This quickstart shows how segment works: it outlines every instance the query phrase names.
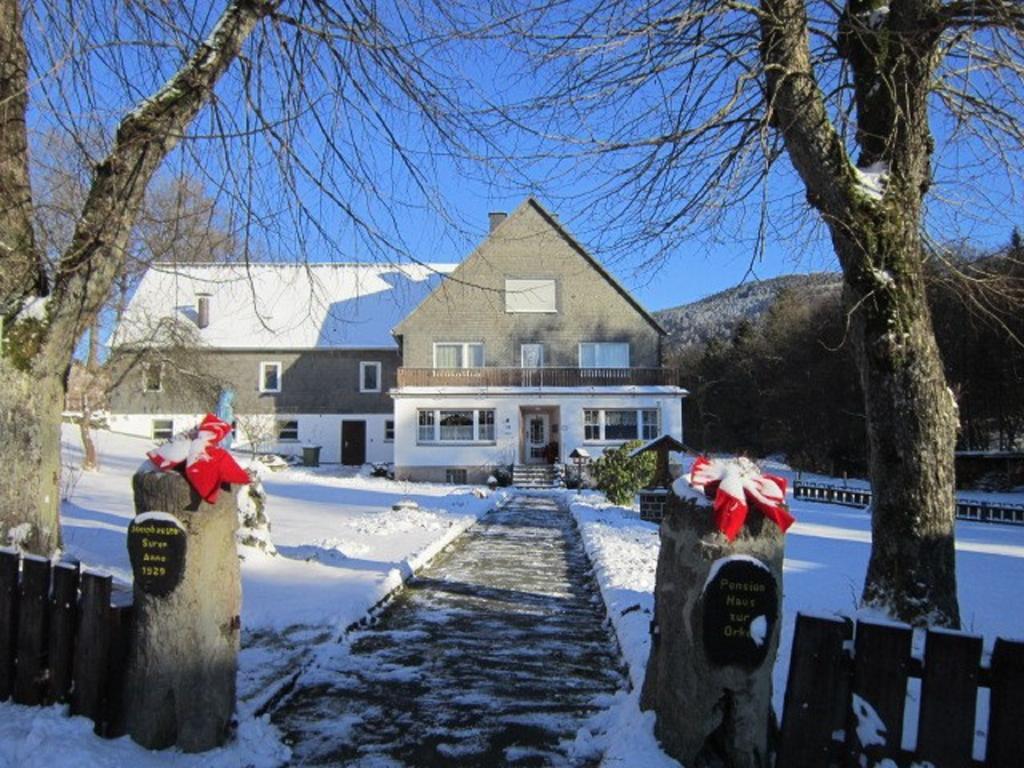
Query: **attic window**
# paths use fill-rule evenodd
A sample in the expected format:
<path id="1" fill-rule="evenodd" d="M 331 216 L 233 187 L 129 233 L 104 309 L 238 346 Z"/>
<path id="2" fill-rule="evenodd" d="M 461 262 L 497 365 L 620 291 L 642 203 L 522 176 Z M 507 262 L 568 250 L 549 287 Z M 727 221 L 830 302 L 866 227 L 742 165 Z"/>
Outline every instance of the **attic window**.
<path id="1" fill-rule="evenodd" d="M 514 279 L 510 278 L 505 280 L 506 313 L 557 313 L 556 295 L 556 281 L 552 279 Z"/>

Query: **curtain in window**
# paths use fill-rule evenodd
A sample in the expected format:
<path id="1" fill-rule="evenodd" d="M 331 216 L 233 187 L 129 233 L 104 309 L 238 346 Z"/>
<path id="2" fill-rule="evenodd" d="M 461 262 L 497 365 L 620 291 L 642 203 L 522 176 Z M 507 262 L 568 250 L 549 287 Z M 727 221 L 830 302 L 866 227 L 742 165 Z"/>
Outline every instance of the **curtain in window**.
<path id="1" fill-rule="evenodd" d="M 438 344 L 435 348 L 435 368 L 462 368 L 461 354 L 462 350 L 462 345 L 454 344 Z"/>
<path id="2" fill-rule="evenodd" d="M 605 412 L 605 440 L 629 440 L 636 439 L 638 435 L 637 412 L 632 410 L 614 411 L 610 410 Z"/>
<path id="3" fill-rule="evenodd" d="M 473 411 L 440 411 L 440 441 L 473 441 Z"/>

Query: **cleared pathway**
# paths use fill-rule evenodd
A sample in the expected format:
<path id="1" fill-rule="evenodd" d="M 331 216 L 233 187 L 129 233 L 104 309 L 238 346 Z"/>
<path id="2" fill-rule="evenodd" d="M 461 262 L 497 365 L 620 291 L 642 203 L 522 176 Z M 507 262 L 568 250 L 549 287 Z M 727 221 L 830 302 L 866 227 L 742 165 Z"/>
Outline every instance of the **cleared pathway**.
<path id="1" fill-rule="evenodd" d="M 307 670 L 272 716 L 292 745 L 295 765 L 412 766 L 595 766 L 599 759 L 571 747 L 581 724 L 624 684 L 619 654 L 603 623 L 604 611 L 576 530 L 566 510 L 552 497 L 518 495 L 503 508 L 489 513 L 411 583 L 373 626 L 354 634 L 346 644 L 323 649 L 317 664 Z"/>

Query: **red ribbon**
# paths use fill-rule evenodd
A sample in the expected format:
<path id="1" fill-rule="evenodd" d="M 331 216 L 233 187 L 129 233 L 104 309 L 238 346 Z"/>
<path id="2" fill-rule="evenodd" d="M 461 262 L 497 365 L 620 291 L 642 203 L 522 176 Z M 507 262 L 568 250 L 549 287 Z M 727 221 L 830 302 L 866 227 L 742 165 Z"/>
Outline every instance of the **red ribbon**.
<path id="1" fill-rule="evenodd" d="M 161 471 L 172 471 L 185 464 L 185 476 L 189 483 L 205 501 L 212 503 L 216 501 L 222 484 L 227 483 L 245 484 L 250 481 L 248 474 L 237 463 L 228 451 L 217 444 L 231 432 L 231 425 L 212 414 L 207 414 L 193 435 L 183 434 L 176 436 L 169 442 L 147 453 L 148 458 Z"/>
<path id="2" fill-rule="evenodd" d="M 785 504 L 786 480 L 778 476 L 766 474 L 756 475 L 736 461 L 724 462 L 700 456 L 694 461 L 690 478 L 691 485 L 701 487 L 706 497 L 713 500 L 713 510 L 715 525 L 731 542 L 737 537 L 746 520 L 749 506 L 753 506 L 785 532 L 795 521 Z"/>

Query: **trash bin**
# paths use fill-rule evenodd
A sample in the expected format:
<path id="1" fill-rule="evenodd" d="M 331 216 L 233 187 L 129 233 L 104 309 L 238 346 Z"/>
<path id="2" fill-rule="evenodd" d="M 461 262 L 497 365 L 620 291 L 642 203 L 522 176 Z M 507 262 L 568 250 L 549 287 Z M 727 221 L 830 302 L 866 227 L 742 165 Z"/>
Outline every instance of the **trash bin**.
<path id="1" fill-rule="evenodd" d="M 321 448 L 319 445 L 312 445 L 310 446 L 303 446 L 303 465 L 309 467 L 318 467 Z"/>

